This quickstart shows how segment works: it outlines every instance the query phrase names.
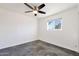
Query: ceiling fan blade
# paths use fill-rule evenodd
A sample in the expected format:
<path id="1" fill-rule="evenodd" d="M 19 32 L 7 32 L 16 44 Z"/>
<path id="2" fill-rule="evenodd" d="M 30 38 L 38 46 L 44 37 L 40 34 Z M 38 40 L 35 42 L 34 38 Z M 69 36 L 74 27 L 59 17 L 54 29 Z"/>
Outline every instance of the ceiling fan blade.
<path id="1" fill-rule="evenodd" d="M 42 4 L 39 6 L 38 7 L 39 10 L 43 8 L 45 5 L 46 4 Z"/>
<path id="2" fill-rule="evenodd" d="M 30 4 L 25 3 L 24 2 L 25 5 L 32 9 L 34 8 L 29 5 Z"/>
<path id="3" fill-rule="evenodd" d="M 37 11 L 42 14 L 46 14 L 46 12 L 42 11 Z"/>
<path id="4" fill-rule="evenodd" d="M 34 12 L 32 11 L 25 11 L 25 13 Z"/>

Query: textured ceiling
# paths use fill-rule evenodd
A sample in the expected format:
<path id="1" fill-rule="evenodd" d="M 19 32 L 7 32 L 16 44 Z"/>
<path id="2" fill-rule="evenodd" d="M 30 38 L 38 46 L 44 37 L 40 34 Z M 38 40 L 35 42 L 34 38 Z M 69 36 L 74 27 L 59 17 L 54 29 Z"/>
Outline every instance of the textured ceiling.
<path id="1" fill-rule="evenodd" d="M 46 14 L 45 15 L 41 14 L 38 13 L 38 17 L 37 15 L 38 18 L 43 17 L 45 17 L 59 12 L 72 7 L 76 6 L 78 4 L 72 3 L 45 3 L 46 6 L 42 9 L 40 9 L 46 12 Z M 26 6 L 22 3 L 0 3 L 0 8 L 2 8 L 15 12 L 20 13 L 26 15 L 34 17 L 32 16 L 36 17 L 32 14 L 34 13 L 27 13 L 27 14 L 23 12 L 30 10 L 32 10 Z M 30 2 L 30 6 L 31 5 L 39 6 L 41 4 L 39 3 L 33 3 L 31 4 Z"/>

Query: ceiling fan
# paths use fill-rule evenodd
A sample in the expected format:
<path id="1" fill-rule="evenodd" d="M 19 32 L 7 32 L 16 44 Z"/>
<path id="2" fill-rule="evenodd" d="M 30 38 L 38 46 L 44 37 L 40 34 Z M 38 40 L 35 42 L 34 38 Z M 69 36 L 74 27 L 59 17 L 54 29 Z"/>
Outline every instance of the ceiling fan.
<path id="1" fill-rule="evenodd" d="M 44 4 L 42 4 L 37 7 L 38 6 L 33 6 L 33 7 L 26 3 L 23 3 L 31 9 L 33 10 L 29 11 L 25 11 L 25 13 L 28 13 L 33 12 L 36 17 L 37 15 L 37 13 L 46 14 L 46 12 L 40 10 L 46 5 Z"/>

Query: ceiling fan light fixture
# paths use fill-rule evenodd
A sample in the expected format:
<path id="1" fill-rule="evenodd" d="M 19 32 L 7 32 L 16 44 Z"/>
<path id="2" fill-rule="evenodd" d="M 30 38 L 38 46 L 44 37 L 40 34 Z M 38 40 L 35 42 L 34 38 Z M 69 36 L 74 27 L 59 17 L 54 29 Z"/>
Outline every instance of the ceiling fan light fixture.
<path id="1" fill-rule="evenodd" d="M 36 10 L 34 10 L 33 13 L 36 14 L 39 12 Z"/>

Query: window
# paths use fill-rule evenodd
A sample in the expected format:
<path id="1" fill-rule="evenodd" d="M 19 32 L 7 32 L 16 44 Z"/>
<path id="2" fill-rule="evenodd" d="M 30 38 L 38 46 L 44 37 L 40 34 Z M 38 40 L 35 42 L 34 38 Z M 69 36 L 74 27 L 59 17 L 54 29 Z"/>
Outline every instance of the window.
<path id="1" fill-rule="evenodd" d="M 47 30 L 61 30 L 62 28 L 62 19 L 60 18 L 56 19 L 53 19 L 47 22 Z"/>

